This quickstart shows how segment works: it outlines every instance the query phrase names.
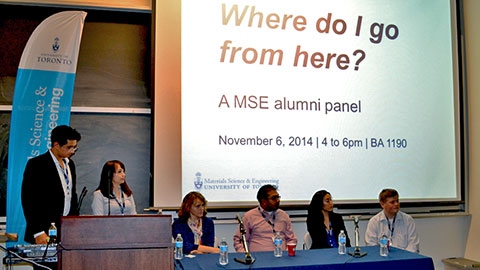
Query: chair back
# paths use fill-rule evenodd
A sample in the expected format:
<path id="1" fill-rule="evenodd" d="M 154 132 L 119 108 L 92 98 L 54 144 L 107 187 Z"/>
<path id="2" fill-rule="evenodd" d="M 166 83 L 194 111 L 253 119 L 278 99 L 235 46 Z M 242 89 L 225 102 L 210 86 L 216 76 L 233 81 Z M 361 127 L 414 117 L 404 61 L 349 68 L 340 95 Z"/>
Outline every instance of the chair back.
<path id="1" fill-rule="evenodd" d="M 304 237 L 303 249 L 305 250 L 310 249 L 310 248 L 312 244 L 312 240 L 310 235 L 308 231 L 307 231 Z"/>

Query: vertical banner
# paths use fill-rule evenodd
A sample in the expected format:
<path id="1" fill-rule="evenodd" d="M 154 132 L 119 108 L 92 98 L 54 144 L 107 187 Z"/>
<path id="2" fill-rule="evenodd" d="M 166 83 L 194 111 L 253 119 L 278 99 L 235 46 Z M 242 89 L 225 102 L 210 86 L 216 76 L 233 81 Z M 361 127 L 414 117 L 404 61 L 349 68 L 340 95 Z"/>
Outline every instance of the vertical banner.
<path id="1" fill-rule="evenodd" d="M 34 31 L 28 41 L 22 55 L 18 69 L 13 101 L 9 143 L 7 187 L 7 233 L 17 233 L 19 237 L 19 244 L 23 243 L 26 224 L 21 203 L 21 189 L 24 169 L 28 160 L 46 151 L 51 147 L 50 136 L 52 131 L 56 126 L 69 124 L 76 68 L 84 22 L 87 13 L 80 11 L 65 11 L 53 15 L 44 20 Z"/>

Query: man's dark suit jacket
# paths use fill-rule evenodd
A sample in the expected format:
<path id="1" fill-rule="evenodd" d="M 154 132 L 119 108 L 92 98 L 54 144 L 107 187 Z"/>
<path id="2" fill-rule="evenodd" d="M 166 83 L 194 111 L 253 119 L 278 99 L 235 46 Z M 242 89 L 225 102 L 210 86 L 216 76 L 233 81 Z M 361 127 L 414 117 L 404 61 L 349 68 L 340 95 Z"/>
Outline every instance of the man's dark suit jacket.
<path id="1" fill-rule="evenodd" d="M 47 152 L 37 157 L 30 159 L 27 163 L 24 173 L 21 196 L 23 209 L 27 225 L 24 239 L 28 242 L 35 243 L 34 234 L 42 231 L 47 232 L 52 222 L 55 222 L 57 229 L 57 236 L 60 240 L 61 227 L 60 229 L 60 219 L 63 215 L 64 207 L 64 199 L 65 197 L 60 177 L 56 166 L 48 150 Z M 71 159 L 69 165 L 72 176 L 72 193 L 71 206 L 69 215 L 78 215 L 77 205 L 76 182 L 76 176 L 75 165 Z"/>

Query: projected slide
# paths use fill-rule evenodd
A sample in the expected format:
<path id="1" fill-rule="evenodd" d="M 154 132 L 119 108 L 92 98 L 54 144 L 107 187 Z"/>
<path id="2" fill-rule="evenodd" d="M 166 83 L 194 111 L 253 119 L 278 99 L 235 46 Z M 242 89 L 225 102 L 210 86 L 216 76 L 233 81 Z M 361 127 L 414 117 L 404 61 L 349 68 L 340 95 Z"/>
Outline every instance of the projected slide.
<path id="1" fill-rule="evenodd" d="M 386 186 L 396 188 L 403 199 L 420 200 L 442 200 L 458 198 L 455 117 L 455 46 L 452 31 L 450 2 L 437 0 L 303 1 L 212 1 L 182 0 L 181 11 L 182 194 L 195 190 L 200 191 L 211 202 L 254 202 L 258 188 L 265 183 L 277 185 L 283 201 L 309 201 L 316 190 L 328 189 L 336 200 L 356 201 L 377 200 L 379 191 Z"/>

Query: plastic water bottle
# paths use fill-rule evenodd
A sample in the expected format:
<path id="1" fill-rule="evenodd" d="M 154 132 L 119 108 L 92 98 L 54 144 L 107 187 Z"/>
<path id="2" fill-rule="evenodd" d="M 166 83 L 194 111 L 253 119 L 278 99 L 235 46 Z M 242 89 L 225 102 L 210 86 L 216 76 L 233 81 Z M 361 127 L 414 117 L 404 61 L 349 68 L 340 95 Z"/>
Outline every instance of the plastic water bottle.
<path id="1" fill-rule="evenodd" d="M 50 239 L 49 238 L 49 243 L 56 243 L 57 237 L 57 229 L 54 222 L 52 222 L 50 228 L 49 226 L 48 235 Z"/>
<path id="2" fill-rule="evenodd" d="M 281 237 L 280 232 L 277 232 L 274 238 L 274 244 L 275 248 L 274 249 L 274 256 L 277 257 L 282 257 L 282 235 Z"/>
<path id="3" fill-rule="evenodd" d="M 175 240 L 175 248 L 174 253 L 175 259 L 180 260 L 183 258 L 183 237 L 182 239 L 181 234 L 177 234 L 177 236 Z"/>
<path id="4" fill-rule="evenodd" d="M 383 234 L 380 239 L 380 256 L 388 256 L 389 251 L 388 248 L 388 244 L 389 240 L 387 236 L 384 234 Z"/>
<path id="5" fill-rule="evenodd" d="M 341 230 L 338 236 L 338 254 L 346 254 L 346 235 L 344 231 L 345 230 Z"/>
<path id="6" fill-rule="evenodd" d="M 222 238 L 221 242 L 220 243 L 220 251 L 219 264 L 222 265 L 227 265 L 228 263 L 228 245 L 225 239 L 226 238 Z"/>

